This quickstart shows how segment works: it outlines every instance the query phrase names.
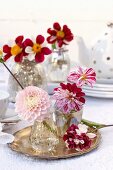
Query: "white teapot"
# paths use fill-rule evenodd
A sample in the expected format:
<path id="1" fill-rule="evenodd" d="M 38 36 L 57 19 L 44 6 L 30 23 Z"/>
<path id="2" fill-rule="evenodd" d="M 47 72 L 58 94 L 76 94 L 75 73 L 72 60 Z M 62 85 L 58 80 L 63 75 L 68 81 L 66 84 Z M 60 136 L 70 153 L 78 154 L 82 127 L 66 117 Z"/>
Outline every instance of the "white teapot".
<path id="1" fill-rule="evenodd" d="M 100 36 L 92 46 L 88 49 L 85 44 L 82 38 L 81 37 L 77 37 L 78 51 L 79 60 L 80 64 L 81 64 L 87 67 L 91 67 L 96 71 L 97 77 L 97 78 L 104 79 L 113 79 L 113 23 L 109 23 L 105 32 L 100 35 Z"/>

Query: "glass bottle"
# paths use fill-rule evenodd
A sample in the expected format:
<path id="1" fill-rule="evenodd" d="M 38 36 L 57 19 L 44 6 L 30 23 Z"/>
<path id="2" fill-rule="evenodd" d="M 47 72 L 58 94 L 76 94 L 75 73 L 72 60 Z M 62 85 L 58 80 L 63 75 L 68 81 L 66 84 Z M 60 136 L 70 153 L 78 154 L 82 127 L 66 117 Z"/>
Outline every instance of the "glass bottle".
<path id="1" fill-rule="evenodd" d="M 57 132 L 57 127 L 54 123 L 54 121 L 50 118 L 49 118 L 42 121 L 35 121 L 33 127 L 32 125 L 31 137 L 30 135 L 30 140 L 32 147 L 35 151 L 40 151 L 38 152 L 44 153 L 54 151 L 59 142 L 59 138 Z"/>
<path id="2" fill-rule="evenodd" d="M 26 87 L 31 85 L 39 87 L 45 90 L 47 89 L 47 81 L 45 72 L 43 67 L 42 64 L 39 64 L 34 61 L 30 61 L 26 59 L 27 60 L 25 60 L 21 63 L 16 63 L 12 68 L 12 72 L 14 75 L 16 77 L 23 87 Z M 11 75 L 9 75 L 8 86 L 8 90 L 10 94 L 10 101 L 14 102 L 15 101 L 15 97 L 17 93 L 20 89 L 20 86 L 18 84 Z"/>
<path id="3" fill-rule="evenodd" d="M 56 119 L 56 123 L 58 130 L 58 134 L 59 136 L 63 136 L 70 125 L 71 126 L 73 124 L 77 125 L 81 122 L 82 118 L 83 110 L 77 111 L 72 111 L 71 113 L 67 114 L 65 114 L 58 110 L 55 111 Z"/>
<path id="4" fill-rule="evenodd" d="M 48 76 L 48 80 L 49 82 L 58 83 L 66 81 L 68 73 L 69 73 L 70 67 L 70 61 L 68 53 L 68 50 L 63 48 L 59 49 L 54 49 L 51 56 L 48 59 L 47 64 Z"/>

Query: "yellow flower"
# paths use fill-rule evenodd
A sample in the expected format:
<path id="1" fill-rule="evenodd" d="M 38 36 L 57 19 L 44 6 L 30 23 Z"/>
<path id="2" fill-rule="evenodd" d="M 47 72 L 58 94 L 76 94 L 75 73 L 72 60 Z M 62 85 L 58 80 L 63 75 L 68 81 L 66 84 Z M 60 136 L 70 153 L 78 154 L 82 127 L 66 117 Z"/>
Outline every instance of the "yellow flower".
<path id="1" fill-rule="evenodd" d="M 3 56 L 3 52 L 0 48 L 0 57 Z"/>

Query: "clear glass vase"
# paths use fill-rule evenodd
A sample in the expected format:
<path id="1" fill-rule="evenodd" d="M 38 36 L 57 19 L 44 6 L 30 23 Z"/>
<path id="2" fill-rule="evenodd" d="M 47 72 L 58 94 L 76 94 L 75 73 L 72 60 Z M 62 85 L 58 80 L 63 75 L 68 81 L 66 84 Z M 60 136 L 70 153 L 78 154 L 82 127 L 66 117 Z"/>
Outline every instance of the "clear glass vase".
<path id="1" fill-rule="evenodd" d="M 68 54 L 68 50 L 61 48 L 62 49 L 57 49 L 53 50 L 52 54 L 48 59 L 47 63 L 48 77 L 48 81 L 51 82 L 55 83 L 55 82 L 57 83 L 58 81 L 58 83 L 66 81 L 68 73 L 69 73 L 70 67 L 70 59 Z"/>
<path id="2" fill-rule="evenodd" d="M 42 153 L 46 153 L 49 152 L 54 151 L 59 142 L 59 138 L 57 132 L 57 127 L 54 123 L 52 119 L 47 119 L 45 120 L 41 122 L 42 121 L 35 121 L 33 126 L 32 127 L 31 135 L 30 137 L 30 141 L 31 145 L 34 150 Z"/>
<path id="3" fill-rule="evenodd" d="M 71 127 L 72 124 L 76 124 L 77 125 L 81 122 L 82 118 L 83 110 L 77 111 L 72 111 L 71 113 L 67 114 L 65 114 L 57 110 L 55 111 L 56 119 L 56 123 L 58 130 L 58 134 L 59 136 L 63 136 L 70 125 Z"/>
<path id="4" fill-rule="evenodd" d="M 14 75 L 16 77 L 23 87 L 26 87 L 31 85 L 39 87 L 45 90 L 47 89 L 47 81 L 45 72 L 42 65 L 37 63 L 34 61 L 30 61 L 26 59 L 27 60 L 25 60 L 21 63 L 16 63 L 12 68 L 12 72 Z M 8 86 L 8 90 L 10 94 L 10 101 L 15 102 L 15 97 L 17 93 L 21 88 L 20 87 L 13 77 L 10 75 L 9 74 Z"/>

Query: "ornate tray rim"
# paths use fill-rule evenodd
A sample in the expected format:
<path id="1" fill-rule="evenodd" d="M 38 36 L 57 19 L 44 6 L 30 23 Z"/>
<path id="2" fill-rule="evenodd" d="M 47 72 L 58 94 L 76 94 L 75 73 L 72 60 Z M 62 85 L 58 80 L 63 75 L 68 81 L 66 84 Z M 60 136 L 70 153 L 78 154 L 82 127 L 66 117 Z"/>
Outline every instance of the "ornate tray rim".
<path id="1" fill-rule="evenodd" d="M 76 151 L 75 149 L 75 152 L 67 154 L 68 155 L 59 155 L 59 156 L 51 154 L 51 156 L 46 155 L 48 156 L 41 154 L 43 155 L 38 155 L 38 152 L 37 155 L 33 155 L 26 153 L 23 151 L 23 152 L 19 150 L 17 150 L 14 146 L 15 139 L 12 143 L 8 144 L 9 148 L 11 148 L 11 150 L 16 152 L 20 154 L 22 154 L 28 157 L 31 157 L 39 159 L 55 160 L 60 159 L 64 159 L 73 157 L 80 156 L 84 154 L 86 154 L 92 151 L 98 147 L 101 139 L 101 135 L 98 129 L 97 130 L 97 137 L 95 143 L 96 144 L 91 145 L 93 146 L 89 148 L 89 149 L 81 151 Z M 27 127 L 22 129 L 14 133 L 14 137 L 15 136 L 19 133 L 32 127 L 30 126 Z M 73 149 L 72 151 L 74 151 Z"/>

